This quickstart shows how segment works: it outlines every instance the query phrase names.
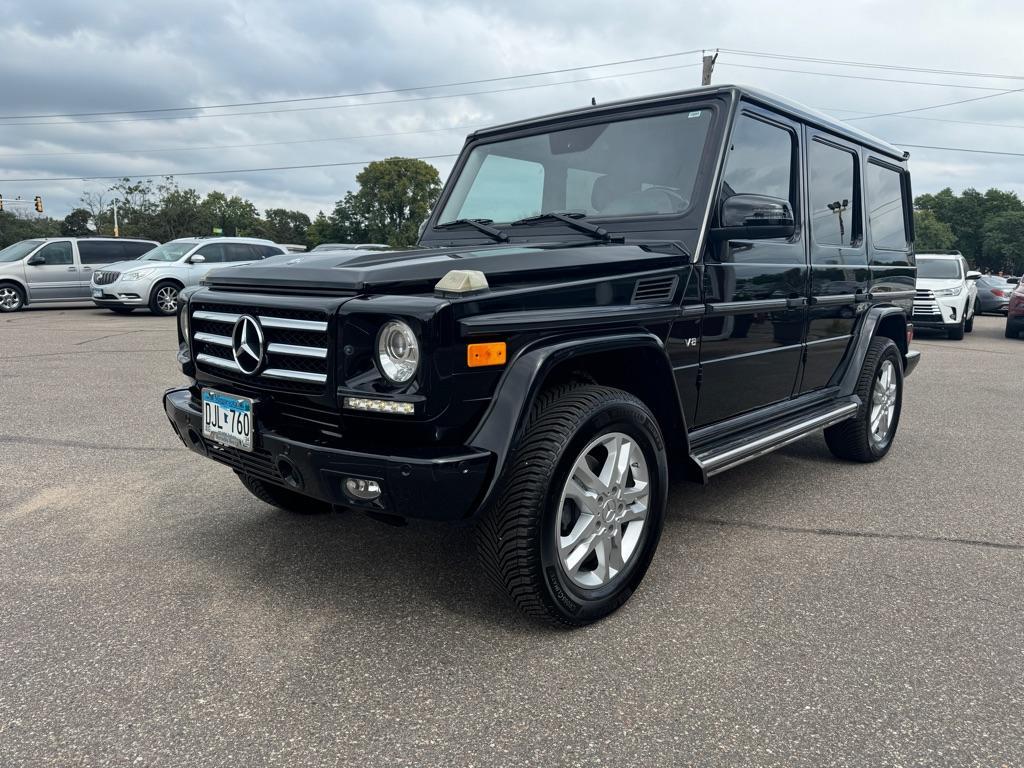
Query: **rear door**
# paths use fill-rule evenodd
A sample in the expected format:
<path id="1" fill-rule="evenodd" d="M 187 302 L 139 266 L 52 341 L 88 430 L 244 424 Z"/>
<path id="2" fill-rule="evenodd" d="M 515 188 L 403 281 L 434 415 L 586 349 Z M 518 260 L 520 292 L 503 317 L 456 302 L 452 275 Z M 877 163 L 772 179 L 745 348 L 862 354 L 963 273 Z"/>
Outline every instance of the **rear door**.
<path id="1" fill-rule="evenodd" d="M 864 237 L 864 215 L 859 153 L 857 147 L 825 133 L 807 128 L 806 156 L 809 223 L 811 302 L 808 315 L 805 362 L 798 392 L 809 392 L 826 386 L 838 368 L 852 340 L 854 327 L 860 311 L 867 306 L 870 275 Z"/>
<path id="2" fill-rule="evenodd" d="M 702 322 L 700 355 L 701 379 L 696 425 L 705 425 L 792 397 L 802 357 L 806 316 L 807 266 L 800 200 L 800 125 L 770 112 L 745 105 L 736 121 L 728 150 L 722 187 L 718 202 L 734 194 L 758 194 L 789 200 L 798 225 L 792 238 L 736 240 L 710 244 L 704 252 L 704 301 L 708 312 Z"/>
<path id="3" fill-rule="evenodd" d="M 25 272 L 31 301 L 73 300 L 80 297 L 80 271 L 71 241 L 64 240 L 46 243 L 26 261 Z M 28 264 L 36 257 L 41 257 L 44 263 Z"/>

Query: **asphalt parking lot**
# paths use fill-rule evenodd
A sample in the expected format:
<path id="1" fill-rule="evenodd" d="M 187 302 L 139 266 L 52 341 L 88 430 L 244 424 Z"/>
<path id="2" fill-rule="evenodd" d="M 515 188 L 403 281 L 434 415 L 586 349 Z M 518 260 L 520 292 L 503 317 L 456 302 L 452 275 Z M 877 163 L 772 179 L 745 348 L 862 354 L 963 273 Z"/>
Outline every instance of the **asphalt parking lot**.
<path id="1" fill-rule="evenodd" d="M 421 524 L 395 529 L 351 513 L 299 519 L 251 498 L 228 470 L 185 451 L 170 430 L 159 403 L 162 390 L 183 380 L 174 362 L 174 321 L 137 313 L 126 318 L 85 307 L 0 315 L 0 766 L 58 765 L 582 765 L 1017 765 L 1024 761 L 1024 534 L 1020 424 L 1024 402 L 1024 343 L 1003 339 L 1003 318 L 983 317 L 963 342 L 921 337 L 922 362 L 908 384 L 899 435 L 888 459 L 866 467 L 834 462 L 817 437 L 717 477 L 710 486 L 676 486 L 662 543 L 643 587 L 620 613 L 588 629 L 566 633 L 522 620 L 485 582 L 475 567 L 469 531 Z"/>

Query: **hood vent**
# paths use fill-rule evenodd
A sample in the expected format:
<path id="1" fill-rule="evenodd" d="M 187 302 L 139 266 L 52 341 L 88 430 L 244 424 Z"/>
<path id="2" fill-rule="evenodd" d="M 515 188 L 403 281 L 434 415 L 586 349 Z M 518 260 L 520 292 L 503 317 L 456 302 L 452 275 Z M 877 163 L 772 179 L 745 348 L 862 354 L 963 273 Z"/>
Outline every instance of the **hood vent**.
<path id="1" fill-rule="evenodd" d="M 636 283 L 631 301 L 632 304 L 669 303 L 673 297 L 678 280 L 678 276 L 674 275 L 663 276 L 639 279 Z"/>

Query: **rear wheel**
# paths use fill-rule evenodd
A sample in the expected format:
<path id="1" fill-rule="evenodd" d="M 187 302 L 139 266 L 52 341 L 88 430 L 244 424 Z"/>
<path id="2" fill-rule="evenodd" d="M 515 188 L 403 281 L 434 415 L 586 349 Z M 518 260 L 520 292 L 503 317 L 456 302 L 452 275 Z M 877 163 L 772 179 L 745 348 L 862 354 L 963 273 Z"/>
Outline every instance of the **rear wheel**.
<path id="1" fill-rule="evenodd" d="M 892 339 L 877 337 L 872 341 L 863 365 L 855 392 L 861 400 L 861 405 L 854 418 L 828 428 L 824 433 L 827 445 L 833 454 L 839 458 L 861 462 L 874 462 L 885 456 L 890 449 L 898 427 L 902 407 L 903 369 L 900 353 Z"/>
<path id="2" fill-rule="evenodd" d="M 265 503 L 295 514 L 310 515 L 328 513 L 331 509 L 329 504 L 293 491 L 288 490 L 244 474 L 236 473 L 244 487 L 257 498 Z"/>
<path id="3" fill-rule="evenodd" d="M 25 302 L 25 297 L 23 292 L 19 287 L 9 284 L 4 284 L 0 286 L 0 312 L 6 313 L 11 312 L 15 312 L 23 309 Z"/>
<path id="4" fill-rule="evenodd" d="M 162 316 L 168 316 L 176 314 L 178 306 L 178 296 L 180 288 L 176 283 L 168 282 L 163 282 L 156 285 L 153 289 L 150 297 L 149 306 L 151 313 Z"/>
<path id="5" fill-rule="evenodd" d="M 484 570 L 524 613 L 551 623 L 573 626 L 589 624 L 616 610 L 631 596 L 644 576 L 660 538 L 667 492 L 667 465 L 664 442 L 656 420 L 646 406 L 634 396 L 620 390 L 590 385 L 568 385 L 543 393 L 533 410 L 525 431 L 506 467 L 497 503 L 483 515 L 477 529 L 478 554 Z"/>
<path id="6" fill-rule="evenodd" d="M 1006 338 L 1013 339 L 1018 339 L 1019 337 L 1020 328 L 1015 324 L 1013 324 L 1008 321 L 1004 333 Z"/>

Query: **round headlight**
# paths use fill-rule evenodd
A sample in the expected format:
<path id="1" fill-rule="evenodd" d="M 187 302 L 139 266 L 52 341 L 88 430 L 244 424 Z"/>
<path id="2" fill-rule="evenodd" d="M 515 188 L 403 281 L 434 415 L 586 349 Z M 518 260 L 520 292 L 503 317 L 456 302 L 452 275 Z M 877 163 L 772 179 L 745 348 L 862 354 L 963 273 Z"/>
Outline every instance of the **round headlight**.
<path id="1" fill-rule="evenodd" d="M 417 371 L 419 363 L 419 345 L 414 333 L 406 323 L 399 321 L 391 321 L 383 326 L 377 337 L 378 362 L 381 371 L 387 379 L 397 384 L 402 384 L 411 380 Z"/>

